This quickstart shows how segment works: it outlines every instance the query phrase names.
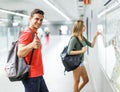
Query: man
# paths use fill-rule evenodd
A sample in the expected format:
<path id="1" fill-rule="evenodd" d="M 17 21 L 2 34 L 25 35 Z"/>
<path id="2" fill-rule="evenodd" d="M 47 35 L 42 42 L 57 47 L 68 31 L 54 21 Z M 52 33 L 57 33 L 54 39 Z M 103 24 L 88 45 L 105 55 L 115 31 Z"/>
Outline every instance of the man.
<path id="1" fill-rule="evenodd" d="M 34 50 L 32 58 L 32 62 L 30 66 L 30 70 L 28 78 L 27 78 L 24 80 L 22 82 L 25 88 L 25 92 L 49 92 L 47 88 L 46 84 L 43 77 L 44 72 L 43 68 L 42 59 L 41 48 L 41 44 L 40 40 L 37 35 L 37 30 L 42 24 L 44 16 L 44 12 L 42 10 L 38 9 L 34 9 L 31 13 L 29 20 L 30 21 L 29 26 L 26 30 L 23 30 L 19 38 L 18 53 L 17 53 L 19 57 L 24 57 L 26 61 L 27 65 L 29 63 L 33 48 Z"/>

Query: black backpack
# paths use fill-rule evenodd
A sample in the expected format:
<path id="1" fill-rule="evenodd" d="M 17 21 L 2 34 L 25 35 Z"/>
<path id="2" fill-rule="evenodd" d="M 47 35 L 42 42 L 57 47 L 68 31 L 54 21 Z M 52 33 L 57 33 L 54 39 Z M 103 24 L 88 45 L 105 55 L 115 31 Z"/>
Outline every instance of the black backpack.
<path id="1" fill-rule="evenodd" d="M 60 55 L 62 63 L 65 68 L 65 70 L 63 70 L 68 72 L 73 70 L 77 68 L 80 64 L 83 57 L 83 54 L 79 55 L 68 55 L 67 51 L 68 47 L 69 46 L 65 46 L 63 50 Z M 77 37 L 76 38 L 79 42 L 82 47 L 83 45 L 82 44 Z M 69 45 L 69 44 L 68 43 L 68 45 Z"/>

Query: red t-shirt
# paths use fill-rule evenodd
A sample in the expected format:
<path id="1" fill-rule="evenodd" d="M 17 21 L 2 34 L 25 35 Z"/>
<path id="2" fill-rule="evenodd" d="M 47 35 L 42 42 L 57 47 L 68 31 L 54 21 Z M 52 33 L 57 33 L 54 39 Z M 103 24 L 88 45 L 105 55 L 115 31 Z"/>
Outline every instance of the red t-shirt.
<path id="1" fill-rule="evenodd" d="M 34 49 L 33 57 L 32 58 L 32 62 L 30 66 L 29 78 L 30 77 L 35 77 L 42 76 L 44 74 L 43 67 L 42 58 L 41 47 L 37 49 Z M 19 44 L 25 44 L 26 45 L 32 42 L 33 40 L 33 36 L 31 32 L 32 31 L 34 34 L 36 33 L 32 30 L 30 29 L 29 30 L 25 30 L 22 32 L 19 38 Z M 30 58 L 32 51 L 29 53 L 28 54 L 25 58 L 27 65 L 29 63 L 30 59 Z M 39 37 L 38 39 L 40 40 Z M 30 30 L 31 30 L 31 31 L 28 31 Z"/>

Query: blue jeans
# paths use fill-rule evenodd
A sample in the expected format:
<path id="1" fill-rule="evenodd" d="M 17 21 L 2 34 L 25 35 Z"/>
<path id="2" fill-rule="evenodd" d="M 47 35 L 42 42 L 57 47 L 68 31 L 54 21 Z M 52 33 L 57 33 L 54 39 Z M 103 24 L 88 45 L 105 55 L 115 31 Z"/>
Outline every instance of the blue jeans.
<path id="1" fill-rule="evenodd" d="M 38 77 L 32 78 L 27 78 L 24 80 L 22 82 L 25 88 L 25 92 L 49 92 L 45 82 L 43 76 Z"/>

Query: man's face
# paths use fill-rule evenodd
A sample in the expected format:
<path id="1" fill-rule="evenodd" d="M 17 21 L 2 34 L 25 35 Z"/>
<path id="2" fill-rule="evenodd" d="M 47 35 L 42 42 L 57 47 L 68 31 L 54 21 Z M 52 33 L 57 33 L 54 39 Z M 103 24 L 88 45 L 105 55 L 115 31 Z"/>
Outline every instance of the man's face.
<path id="1" fill-rule="evenodd" d="M 40 14 L 34 14 L 33 17 L 30 17 L 30 26 L 35 29 L 41 28 L 40 27 L 42 24 L 44 16 Z"/>

